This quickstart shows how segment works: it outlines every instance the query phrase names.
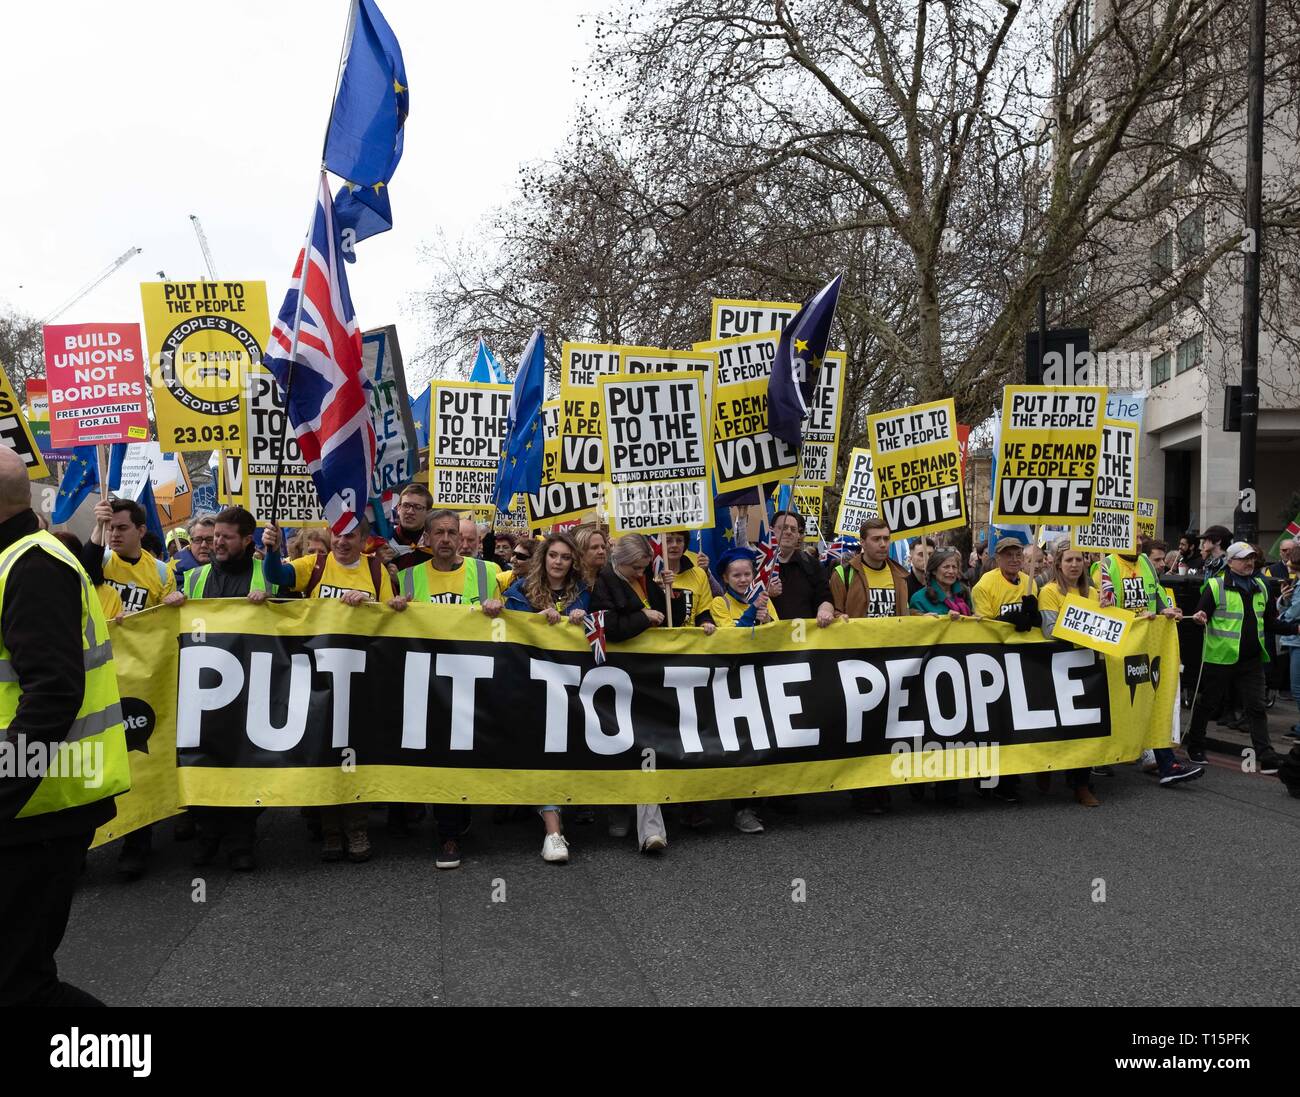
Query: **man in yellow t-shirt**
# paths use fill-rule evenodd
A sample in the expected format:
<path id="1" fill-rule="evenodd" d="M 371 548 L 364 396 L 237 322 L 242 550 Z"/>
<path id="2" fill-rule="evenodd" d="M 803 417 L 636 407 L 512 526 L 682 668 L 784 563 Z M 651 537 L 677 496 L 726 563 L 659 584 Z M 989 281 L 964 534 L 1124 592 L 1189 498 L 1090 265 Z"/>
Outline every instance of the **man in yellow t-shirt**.
<path id="1" fill-rule="evenodd" d="M 1014 625 L 1018 631 L 1027 631 L 1041 624 L 1041 620 L 1030 620 L 1038 615 L 1037 596 L 1038 586 L 1034 579 L 1022 570 L 1024 562 L 1024 546 L 1012 537 L 1003 537 L 995 544 L 995 567 L 984 574 L 973 587 L 974 614 L 981 617 L 1006 621 Z"/>
<path id="2" fill-rule="evenodd" d="M 271 526 L 263 532 L 263 545 L 266 555 L 263 565 L 267 581 L 312 598 L 336 598 L 353 607 L 371 600 L 387 605 L 395 599 L 390 577 L 378 557 L 362 555 L 361 549 L 369 533 L 369 524 L 362 519 L 350 532 L 332 534 L 330 551 L 322 561 L 319 554 L 310 555 L 285 563 L 279 559 L 280 530 Z"/>
<path id="3" fill-rule="evenodd" d="M 411 602 L 459 605 L 470 611 L 477 605 L 487 617 L 498 617 L 504 609 L 500 570 L 494 562 L 461 556 L 461 521 L 455 512 L 443 509 L 430 515 L 427 538 L 432 548 L 432 559 L 400 573 L 401 593 L 390 605 L 401 611 Z M 463 804 L 435 804 L 433 808 L 437 834 L 436 868 L 451 870 L 461 865 L 460 841 L 470 825 L 470 808 Z"/>
<path id="4" fill-rule="evenodd" d="M 128 615 L 162 604 L 175 605 L 184 599 L 177 592 L 173 571 L 169 563 L 161 561 L 143 549 L 141 541 L 147 531 L 146 514 L 139 503 L 124 498 L 99 502 L 95 508 L 96 526 L 80 559 L 94 583 L 104 582 L 116 590 L 120 598 L 124 614 Z"/>

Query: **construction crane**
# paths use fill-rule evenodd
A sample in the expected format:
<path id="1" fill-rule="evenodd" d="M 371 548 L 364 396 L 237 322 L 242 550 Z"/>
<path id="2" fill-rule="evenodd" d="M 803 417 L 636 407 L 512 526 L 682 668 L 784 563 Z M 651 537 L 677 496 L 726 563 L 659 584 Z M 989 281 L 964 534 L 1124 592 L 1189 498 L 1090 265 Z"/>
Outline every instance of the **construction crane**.
<path id="1" fill-rule="evenodd" d="M 120 256 L 103 271 L 81 289 L 69 300 L 41 320 L 42 326 L 51 323 L 86 296 L 131 259 L 142 252 L 142 248 L 134 246 Z"/>
<path id="2" fill-rule="evenodd" d="M 197 214 L 191 214 L 189 218 L 196 234 L 207 269 L 209 278 L 215 282 L 218 278 L 213 259 L 207 239 Z"/>

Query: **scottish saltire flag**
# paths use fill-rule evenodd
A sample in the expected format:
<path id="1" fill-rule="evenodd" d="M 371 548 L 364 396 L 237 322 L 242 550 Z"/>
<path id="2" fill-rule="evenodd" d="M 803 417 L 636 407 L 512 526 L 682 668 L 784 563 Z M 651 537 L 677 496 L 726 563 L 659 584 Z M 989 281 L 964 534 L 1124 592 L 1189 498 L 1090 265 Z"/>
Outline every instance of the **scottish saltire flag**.
<path id="1" fill-rule="evenodd" d="M 325 175 L 322 171 L 311 233 L 295 265 L 292 284 L 272 329 L 264 362 L 288 397 L 288 416 L 331 528 L 339 534 L 354 528 L 369 498 L 376 445 L 369 404 L 369 385 L 362 366 L 362 337 L 349 294 L 338 227 Z"/>
<path id="2" fill-rule="evenodd" d="M 392 228 L 392 215 L 388 189 L 381 184 L 365 187 L 346 182 L 335 195 L 335 207 L 342 243 L 342 249 L 345 260 L 350 263 L 355 262 L 355 244 Z"/>
<path id="3" fill-rule="evenodd" d="M 509 382 L 504 370 L 483 339 L 479 337 L 477 345 L 475 358 L 469 380 L 473 383 L 505 384 Z"/>
<path id="4" fill-rule="evenodd" d="M 535 328 L 517 370 L 507 423 L 507 430 L 494 484 L 494 503 L 498 512 L 507 511 L 512 498 L 519 493 L 538 494 L 541 485 L 543 446 L 541 407 L 544 397 L 545 373 L 544 340 L 541 328 Z"/>
<path id="5" fill-rule="evenodd" d="M 355 0 L 350 19 L 351 30 L 343 70 L 331 113 L 324 149 L 324 167 L 350 182 L 364 187 L 387 186 L 402 156 L 404 124 L 409 110 L 409 94 L 400 45 L 374 0 Z"/>
<path id="6" fill-rule="evenodd" d="M 768 382 L 768 425 L 770 433 L 795 448 L 801 445 L 803 423 L 808 411 L 822 361 L 826 353 L 842 280 L 841 274 L 806 301 L 782 332 Z"/>
<path id="7" fill-rule="evenodd" d="M 412 418 L 417 438 L 417 447 L 421 449 L 427 449 L 430 443 L 431 391 L 431 386 L 426 386 L 425 392 L 411 400 Z"/>

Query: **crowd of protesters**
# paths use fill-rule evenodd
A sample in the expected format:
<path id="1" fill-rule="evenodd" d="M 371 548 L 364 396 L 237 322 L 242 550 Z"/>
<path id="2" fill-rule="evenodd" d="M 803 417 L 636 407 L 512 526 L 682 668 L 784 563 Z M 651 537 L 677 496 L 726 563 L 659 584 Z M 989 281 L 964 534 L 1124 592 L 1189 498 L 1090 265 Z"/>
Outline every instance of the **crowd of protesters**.
<path id="1" fill-rule="evenodd" d="M 1142 765 L 1167 787 L 1204 775 L 1206 721 L 1226 710 L 1252 738 L 1260 773 L 1276 773 L 1283 761 L 1268 742 L 1264 704 L 1264 668 L 1276 639 L 1291 695 L 1300 707 L 1300 544 L 1284 540 L 1279 561 L 1267 563 L 1257 547 L 1234 541 L 1222 525 L 1184 535 L 1176 548 L 1146 540 L 1137 554 L 1088 554 L 1072 548 L 1068 537 L 1041 546 L 1006 536 L 964 554 L 941 537 L 914 540 L 903 564 L 891 554 L 892 532 L 879 517 L 863 522 L 855 552 L 829 558 L 808 543 L 804 515 L 780 510 L 769 521 L 776 564 L 756 586 L 762 555 L 751 547 L 731 546 L 716 559 L 689 550 L 687 532 L 664 533 L 661 556 L 650 538 L 636 533 L 614 538 L 595 521 L 541 535 L 489 529 L 456 512 L 436 508 L 426 487 L 412 483 L 399 495 L 389 537 L 374 536 L 365 522 L 346 535 L 304 528 L 285 540 L 274 526 L 257 532 L 251 514 L 237 506 L 197 519 L 170 539 L 167 552 L 149 552 L 141 507 L 127 500 L 104 501 L 96 509 L 97 527 L 85 547 L 65 535 L 101 595 L 106 618 L 198 597 L 237 597 L 259 602 L 271 597 L 336 598 L 351 606 L 375 601 L 402 612 L 413 601 L 471 606 L 492 617 L 507 611 L 537 613 L 552 625 L 582 628 L 589 613 L 603 611 L 605 638 L 615 646 L 652 628 L 761 628 L 778 621 L 805 619 L 824 629 L 838 619 L 919 616 L 995 620 L 1020 633 L 1038 629 L 1049 638 L 1062 604 L 1070 594 L 1146 615 L 1184 619 L 1169 585 L 1172 576 L 1199 578 L 1202 593 L 1192 620 L 1205 629 L 1203 664 L 1183 760 L 1170 747 L 1146 753 Z M 258 808 L 191 808 L 175 825 L 178 840 L 197 839 L 196 865 L 208 864 L 224 849 L 233 868 L 251 870 Z M 368 804 L 302 810 L 327 862 L 370 858 Z M 643 804 L 607 810 L 609 834 L 621 838 L 634 831 L 639 850 L 655 854 L 668 846 L 663 805 Z M 432 805 L 437 867 L 457 868 L 471 813 L 466 805 Z M 592 823 L 593 809 L 537 805 L 543 829 L 542 857 L 553 864 L 569 861 L 569 842 L 562 821 Z M 732 824 L 744 834 L 762 833 L 766 814 L 798 811 L 797 796 L 731 804 Z M 146 870 L 152 827 L 127 835 L 118 861 L 121 876 L 134 880 Z M 1099 807 L 1095 778 L 1112 772 L 1103 766 L 1069 771 L 1065 782 L 1080 806 Z M 408 836 L 429 813 L 424 805 L 389 804 L 388 832 Z M 852 807 L 871 816 L 892 810 L 889 787 L 853 790 Z M 1012 804 L 1021 797 L 1021 778 L 1011 774 L 976 793 Z M 961 781 L 935 782 L 933 796 L 944 807 L 962 804 Z M 697 829 L 711 820 L 699 803 L 676 808 L 682 825 Z M 926 786 L 908 785 L 913 798 L 924 799 Z M 502 808 L 492 816 L 499 822 L 516 810 Z M 1038 774 L 1039 789 L 1049 788 L 1049 774 Z"/>

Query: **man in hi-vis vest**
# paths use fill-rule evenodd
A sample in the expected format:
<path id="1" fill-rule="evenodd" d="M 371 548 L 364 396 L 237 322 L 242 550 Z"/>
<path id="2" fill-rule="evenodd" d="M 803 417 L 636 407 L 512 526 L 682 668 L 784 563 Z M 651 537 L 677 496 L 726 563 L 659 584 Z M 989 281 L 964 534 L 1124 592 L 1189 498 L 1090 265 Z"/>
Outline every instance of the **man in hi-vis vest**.
<path id="1" fill-rule="evenodd" d="M 97 594 L 77 560 L 60 541 L 42 529 L 30 506 L 30 488 L 24 463 L 13 450 L 0 445 L 0 753 L 0 874 L 0 1005 L 99 1005 L 94 997 L 58 979 L 54 955 L 63 937 L 85 855 L 96 828 L 115 816 L 113 797 L 129 789 L 130 781 L 122 713 L 107 626 Z"/>
<path id="2" fill-rule="evenodd" d="M 427 562 L 399 572 L 399 596 L 388 604 L 401 611 L 410 603 L 437 603 L 480 608 L 485 615 L 496 618 L 504 609 L 501 573 L 496 564 L 479 558 L 467 558 L 460 554 L 460 519 L 451 510 L 438 510 L 430 516 L 428 536 L 433 550 L 432 558 Z M 437 831 L 436 868 L 455 869 L 461 865 L 460 841 L 469 827 L 471 812 L 466 804 L 441 804 L 433 808 Z"/>
<path id="3" fill-rule="evenodd" d="M 224 509 L 216 516 L 213 526 L 213 544 L 209 560 L 187 571 L 183 583 L 183 594 L 188 599 L 221 598 L 240 598 L 255 603 L 263 602 L 276 591 L 268 583 L 263 561 L 257 558 L 253 541 L 256 525 L 252 514 L 244 508 L 235 506 Z M 263 809 L 259 807 L 222 807 L 200 806 L 189 809 L 197 823 L 200 841 L 193 863 L 198 868 L 214 862 L 224 842 L 230 866 L 235 871 L 250 871 L 255 867 L 254 848 L 256 837 L 256 822 Z"/>

